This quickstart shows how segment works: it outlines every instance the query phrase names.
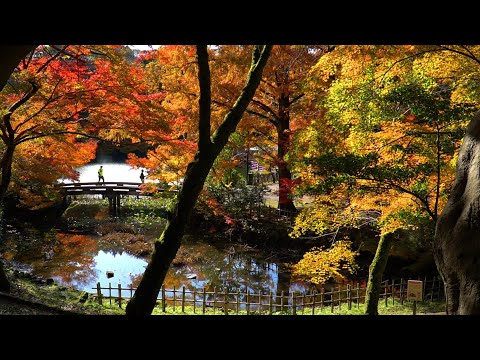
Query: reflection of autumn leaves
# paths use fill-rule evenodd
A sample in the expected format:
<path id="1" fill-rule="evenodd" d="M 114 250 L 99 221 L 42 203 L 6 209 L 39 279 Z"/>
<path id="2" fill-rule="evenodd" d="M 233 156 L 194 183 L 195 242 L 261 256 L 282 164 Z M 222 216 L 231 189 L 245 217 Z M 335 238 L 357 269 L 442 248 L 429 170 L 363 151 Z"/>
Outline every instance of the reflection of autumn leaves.
<path id="1" fill-rule="evenodd" d="M 145 241 L 145 236 L 142 234 L 136 234 L 126 233 L 114 232 L 103 236 L 102 241 L 111 245 L 120 246 L 124 250 L 129 253 L 136 256 L 143 257 L 147 257 L 152 253 L 153 249 L 153 243 Z"/>
<path id="2" fill-rule="evenodd" d="M 142 272 L 141 274 L 131 275 L 130 274 L 131 284 L 134 289 L 135 288 L 138 286 L 143 276 Z"/>
<path id="3" fill-rule="evenodd" d="M 63 266 L 56 268 L 51 272 L 51 276 L 60 277 L 62 282 L 70 283 L 74 280 L 80 284 L 86 284 L 91 281 L 91 279 L 95 277 L 95 270 L 94 272 L 95 263 L 94 258 L 97 253 L 97 241 L 90 236 L 84 235 L 58 234 L 57 237 L 57 242 L 54 248 L 54 260 L 68 259 L 68 261 L 63 261 Z"/>

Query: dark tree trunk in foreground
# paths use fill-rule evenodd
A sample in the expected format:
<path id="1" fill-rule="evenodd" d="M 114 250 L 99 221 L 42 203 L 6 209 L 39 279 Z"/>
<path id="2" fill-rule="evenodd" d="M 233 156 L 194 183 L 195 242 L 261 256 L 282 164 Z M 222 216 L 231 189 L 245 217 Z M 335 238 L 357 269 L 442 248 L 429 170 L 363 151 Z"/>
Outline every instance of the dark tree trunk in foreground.
<path id="1" fill-rule="evenodd" d="M 12 171 L 13 156 L 15 148 L 12 144 L 12 146 L 7 146 L 0 161 L 0 165 L 2 173 L 0 179 L 0 202 L 2 204 L 10 183 Z"/>
<path id="2" fill-rule="evenodd" d="M 381 236 L 377 247 L 376 253 L 369 269 L 369 275 L 366 292 L 366 315 L 378 315 L 378 305 L 380 296 L 382 276 L 386 267 L 390 250 L 392 246 L 394 237 L 392 233 L 387 235 Z"/>
<path id="3" fill-rule="evenodd" d="M 434 243 L 434 255 L 438 270 L 444 281 L 446 301 L 446 312 L 450 315 L 459 315 L 480 314 L 480 162 L 480 112 L 477 112 L 469 124 L 458 156 L 455 181 L 447 203 L 437 222 Z"/>
<path id="4" fill-rule="evenodd" d="M 37 45 L 0 45 L 0 92 L 7 82 L 11 75 L 14 70 L 20 62 L 23 59 L 27 56 L 29 52 L 34 50 Z"/>
<path id="5" fill-rule="evenodd" d="M 183 185 L 179 193 L 175 209 L 171 215 L 165 229 L 160 238 L 155 241 L 153 253 L 139 285 L 133 297 L 126 307 L 126 315 L 150 315 L 156 303 L 157 297 L 171 263 L 175 257 L 181 242 L 187 221 L 191 213 L 209 172 L 216 158 L 228 141 L 229 137 L 235 130 L 248 105 L 252 99 L 261 79 L 262 73 L 271 51 L 271 46 L 260 47 L 256 46 L 253 53 L 252 62 L 248 75 L 246 84 L 234 105 L 226 115 L 223 122 L 210 139 L 210 107 L 211 103 L 210 74 L 207 49 L 206 45 L 197 45 L 198 75 L 200 88 L 199 109 L 199 133 L 198 150 L 194 159 L 188 166 Z"/>
<path id="6" fill-rule="evenodd" d="M 289 103 L 289 99 L 286 95 L 279 98 L 279 107 L 277 123 L 276 124 L 278 140 L 278 165 L 279 185 L 279 198 L 278 209 L 295 212 L 296 210 L 291 195 L 291 185 L 292 175 L 285 160 L 285 156 L 288 151 L 290 144 L 290 126 Z"/>
<path id="7" fill-rule="evenodd" d="M 2 90 L 6 84 L 12 73 L 21 60 L 26 57 L 29 52 L 35 49 L 36 46 L 32 45 L 0 45 L 0 90 Z M 5 292 L 10 292 L 10 285 L 6 276 L 1 259 L 0 260 L 0 291 Z M 3 227 L 3 194 L 0 200 L 0 227 Z M 6 176 L 10 177 L 10 174 L 5 174 L 2 166 L 2 181 Z M 0 242 L 3 242 L 3 232 L 0 228 Z"/>

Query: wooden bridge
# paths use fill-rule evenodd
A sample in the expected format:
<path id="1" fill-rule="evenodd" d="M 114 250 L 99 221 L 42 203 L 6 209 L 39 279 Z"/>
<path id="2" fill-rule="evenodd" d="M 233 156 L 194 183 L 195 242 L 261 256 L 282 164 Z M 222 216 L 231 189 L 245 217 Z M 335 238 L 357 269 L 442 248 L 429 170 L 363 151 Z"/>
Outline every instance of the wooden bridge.
<path id="1" fill-rule="evenodd" d="M 152 196 L 151 193 L 142 191 L 140 187 L 143 183 L 131 182 L 126 182 L 121 181 L 117 182 L 103 182 L 65 183 L 58 185 L 65 190 L 65 198 L 86 195 L 102 195 L 103 198 L 108 198 L 109 202 L 109 207 L 114 215 L 118 215 L 120 207 L 120 198 L 124 196 Z M 163 191 L 161 188 L 157 191 Z"/>

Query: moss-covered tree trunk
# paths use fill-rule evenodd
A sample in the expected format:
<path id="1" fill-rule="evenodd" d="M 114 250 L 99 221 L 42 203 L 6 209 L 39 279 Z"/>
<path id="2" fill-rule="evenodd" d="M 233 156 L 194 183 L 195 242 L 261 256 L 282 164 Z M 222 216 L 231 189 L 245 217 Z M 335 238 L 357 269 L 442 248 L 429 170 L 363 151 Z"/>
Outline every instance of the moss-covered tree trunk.
<path id="1" fill-rule="evenodd" d="M 381 236 L 377 248 L 374 258 L 369 268 L 369 274 L 366 292 L 366 315 L 378 315 L 378 305 L 380 296 L 382 276 L 384 272 L 388 259 L 389 253 L 393 243 L 393 234 L 386 234 L 388 235 Z"/>
<path id="2" fill-rule="evenodd" d="M 21 60 L 27 56 L 29 52 L 34 50 L 36 46 L 34 45 L 0 45 L 0 90 L 2 90 L 5 86 L 12 73 Z M 6 292 L 10 292 L 10 285 L 6 276 L 1 259 L 0 260 L 0 291 Z M 0 194 L 0 227 L 3 227 L 3 206 L 4 208 L 3 200 L 6 190 L 5 184 L 2 187 Z M 5 169 L 10 169 L 8 173 L 4 172 L 3 161 L 2 162 L 2 171 L 1 178 L 3 183 L 6 179 L 11 177 L 11 161 L 10 166 Z M 0 243 L 3 242 L 3 229 L 0 228 Z M 7 130 L 4 126 L 2 129 L 2 136 L 7 136 Z M 10 157 L 7 153 L 4 157 Z M 13 150 L 11 156 L 13 157 Z"/>
<path id="3" fill-rule="evenodd" d="M 155 306 L 157 297 L 169 268 L 180 246 L 185 227 L 213 163 L 228 141 L 229 137 L 235 130 L 243 114 L 251 100 L 260 82 L 263 70 L 271 51 L 271 46 L 267 45 L 262 48 L 258 46 L 254 48 L 251 65 L 244 88 L 231 109 L 226 115 L 223 122 L 210 139 L 211 89 L 207 49 L 206 45 L 197 45 L 198 75 L 200 88 L 199 109 L 199 133 L 198 150 L 193 161 L 188 167 L 181 190 L 178 196 L 176 205 L 160 238 L 155 241 L 153 253 L 139 285 L 133 297 L 126 307 L 126 315 L 149 315 Z"/>

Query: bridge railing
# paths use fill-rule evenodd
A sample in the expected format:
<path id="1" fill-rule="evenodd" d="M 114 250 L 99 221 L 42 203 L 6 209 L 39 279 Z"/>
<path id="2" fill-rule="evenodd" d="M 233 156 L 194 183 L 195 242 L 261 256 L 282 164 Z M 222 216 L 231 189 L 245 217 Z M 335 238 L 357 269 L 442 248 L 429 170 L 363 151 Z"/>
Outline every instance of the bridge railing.
<path id="1" fill-rule="evenodd" d="M 94 182 L 72 183 L 63 183 L 59 184 L 60 187 L 65 188 L 87 187 L 90 186 L 126 186 L 139 186 L 143 184 L 139 182 L 127 182 L 119 181 L 117 182 Z"/>

